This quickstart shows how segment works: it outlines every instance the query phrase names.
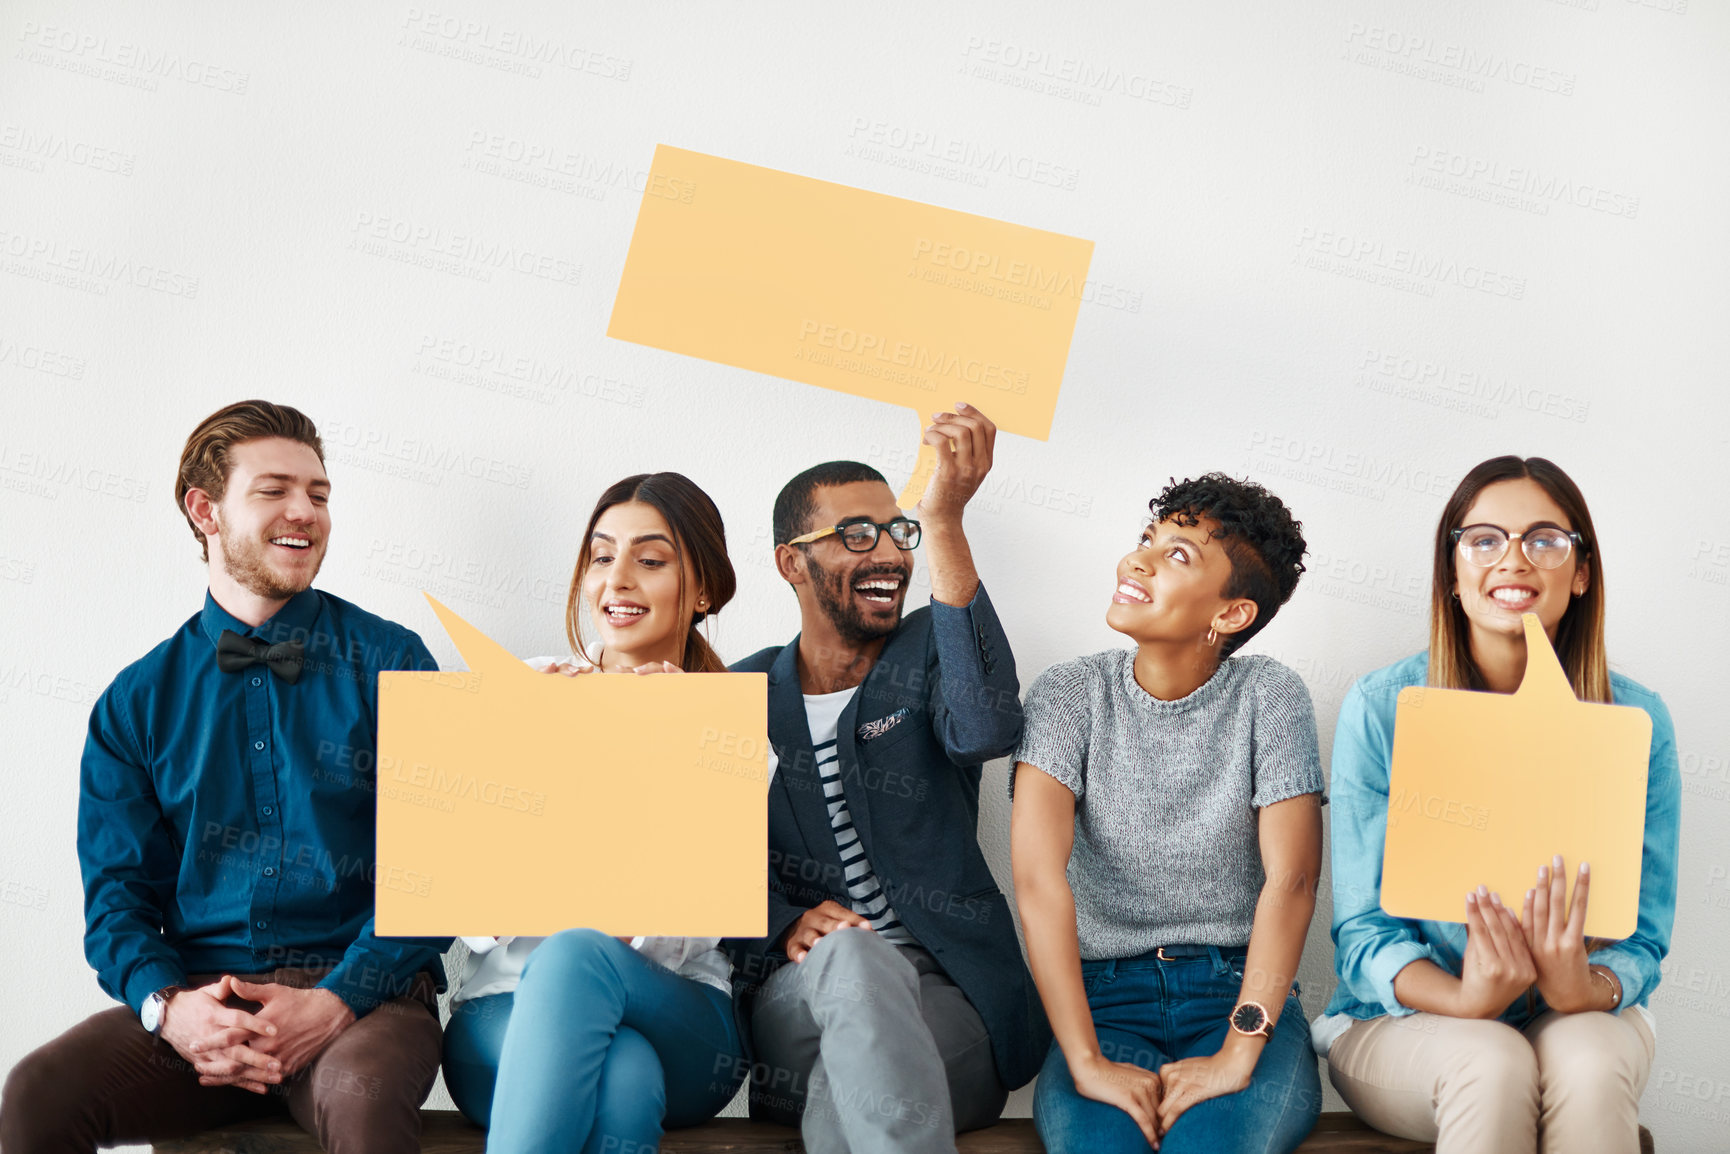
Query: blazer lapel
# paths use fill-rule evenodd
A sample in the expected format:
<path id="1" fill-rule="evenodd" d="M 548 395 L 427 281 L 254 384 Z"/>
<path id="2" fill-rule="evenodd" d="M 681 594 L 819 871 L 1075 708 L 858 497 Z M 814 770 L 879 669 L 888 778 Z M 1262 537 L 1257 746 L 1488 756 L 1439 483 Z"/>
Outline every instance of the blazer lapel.
<path id="1" fill-rule="evenodd" d="M 836 880 L 832 889 L 846 895 L 839 852 L 827 809 L 799 681 L 796 659 L 799 641 L 797 637 L 777 656 L 768 676 L 768 729 L 779 759 L 775 784 L 783 791 L 805 843 L 805 855 L 833 869 L 825 869 L 825 876 Z"/>

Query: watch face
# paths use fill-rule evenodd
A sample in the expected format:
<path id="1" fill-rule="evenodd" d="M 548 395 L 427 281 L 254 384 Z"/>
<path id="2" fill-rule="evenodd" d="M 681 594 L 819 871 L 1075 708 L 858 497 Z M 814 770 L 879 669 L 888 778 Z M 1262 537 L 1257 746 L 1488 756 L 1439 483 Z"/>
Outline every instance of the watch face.
<path id="1" fill-rule="evenodd" d="M 1236 1007 L 1231 1016 L 1231 1024 L 1239 1031 L 1245 1033 L 1254 1033 L 1259 1031 L 1265 1026 L 1266 1016 L 1261 1007 L 1253 1003 L 1244 1003 Z"/>
<path id="2" fill-rule="evenodd" d="M 163 1002 L 159 994 L 151 993 L 141 1007 L 141 1021 L 145 1029 L 152 1034 L 156 1033 L 160 1024 Z"/>

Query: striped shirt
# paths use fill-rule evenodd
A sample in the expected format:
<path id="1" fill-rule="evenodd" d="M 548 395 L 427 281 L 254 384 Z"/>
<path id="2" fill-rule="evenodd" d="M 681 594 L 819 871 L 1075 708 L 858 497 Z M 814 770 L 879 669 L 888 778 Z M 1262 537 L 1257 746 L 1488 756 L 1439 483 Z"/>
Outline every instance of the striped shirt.
<path id="1" fill-rule="evenodd" d="M 837 751 L 839 719 L 857 688 L 829 694 L 804 695 L 807 717 L 827 807 L 843 867 L 852 911 L 869 919 L 873 929 L 894 944 L 917 944 L 915 938 L 900 922 L 869 861 L 853 822 L 843 790 Z"/>

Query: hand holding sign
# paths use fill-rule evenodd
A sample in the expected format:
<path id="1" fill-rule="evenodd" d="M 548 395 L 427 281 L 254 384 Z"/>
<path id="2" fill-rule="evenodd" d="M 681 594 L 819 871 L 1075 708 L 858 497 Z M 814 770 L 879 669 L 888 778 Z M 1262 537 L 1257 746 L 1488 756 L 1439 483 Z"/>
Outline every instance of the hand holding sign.
<path id="1" fill-rule="evenodd" d="M 983 413 L 965 402 L 959 402 L 954 413 L 935 413 L 933 423 L 922 435 L 922 447 L 936 450 L 930 475 L 923 486 L 923 493 L 913 511 L 917 519 L 936 521 L 959 518 L 966 505 L 983 482 L 992 466 L 996 427 Z M 902 507 L 907 509 L 905 493 L 901 500 Z"/>
<path id="2" fill-rule="evenodd" d="M 1533 887 L 1534 866 L 1559 853 L 1569 862 L 1591 862 L 1592 888 L 1589 908 L 1579 896 L 1583 934 L 1620 939 L 1632 933 L 1637 923 L 1651 718 L 1638 708 L 1577 701 L 1536 615 L 1524 615 L 1527 657 L 1525 678 L 1514 695 L 1416 687 L 1404 689 L 1398 699 L 1389 788 L 1388 828 L 1381 893 L 1382 907 L 1396 917 L 1459 921 L 1461 896 L 1481 884 L 1512 899 Z M 1546 893 L 1545 922 L 1560 900 Z"/>

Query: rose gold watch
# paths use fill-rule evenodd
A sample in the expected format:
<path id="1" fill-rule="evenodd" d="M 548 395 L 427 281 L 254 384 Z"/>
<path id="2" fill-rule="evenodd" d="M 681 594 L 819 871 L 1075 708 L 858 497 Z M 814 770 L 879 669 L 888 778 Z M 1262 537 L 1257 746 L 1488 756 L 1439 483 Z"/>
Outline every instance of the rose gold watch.
<path id="1" fill-rule="evenodd" d="M 1233 1031 L 1246 1036 L 1271 1037 L 1271 1026 L 1265 1006 L 1253 1001 L 1246 1001 L 1238 1004 L 1229 1016 L 1228 1021 Z"/>

